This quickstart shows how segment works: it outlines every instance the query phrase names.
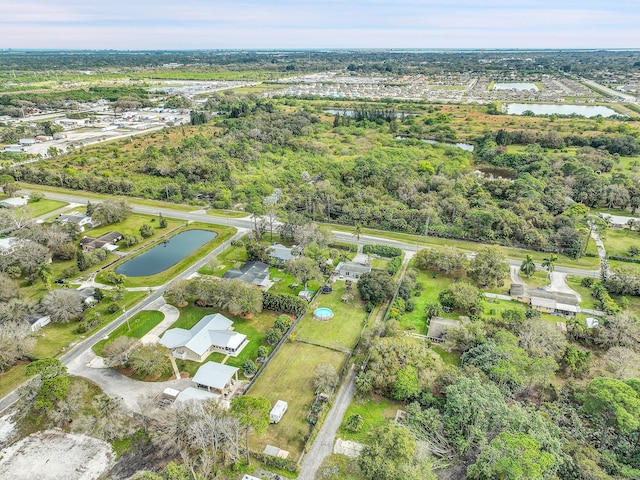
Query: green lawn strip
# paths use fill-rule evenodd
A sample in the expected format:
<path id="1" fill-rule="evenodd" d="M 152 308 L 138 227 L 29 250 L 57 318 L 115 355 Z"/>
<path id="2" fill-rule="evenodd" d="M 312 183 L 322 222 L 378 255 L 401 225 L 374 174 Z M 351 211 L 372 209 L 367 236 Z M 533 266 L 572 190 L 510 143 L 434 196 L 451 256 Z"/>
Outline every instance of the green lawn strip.
<path id="1" fill-rule="evenodd" d="M 316 367 L 322 363 L 330 363 L 339 372 L 347 354 L 300 342 L 287 342 L 281 348 L 249 391 L 250 396 L 262 396 L 268 399 L 273 406 L 278 399 L 288 402 L 288 410 L 279 423 L 270 425 L 265 433 L 250 437 L 251 449 L 262 452 L 267 444 L 274 445 L 290 452 L 290 459 L 297 460 L 300 456 L 306 440 L 310 432 L 310 426 L 307 419 L 308 412 L 315 398 L 314 385 Z"/>
<path id="2" fill-rule="evenodd" d="M 215 231 L 218 235 L 217 237 L 164 271 L 152 276 L 127 277 L 124 284 L 127 287 L 141 287 L 162 285 L 168 282 L 181 272 L 191 265 L 204 257 L 221 244 L 233 236 L 236 231 L 234 227 L 215 226 L 194 222 L 180 232 L 192 229 Z M 113 270 L 119 265 L 135 257 L 131 256 L 123 259 L 97 275 L 96 281 L 106 283 L 106 271 Z M 150 244 L 135 254 L 136 256 L 142 254 L 147 250 L 157 245 L 155 244 Z"/>
<path id="3" fill-rule="evenodd" d="M 4 398 L 4 397 L 26 381 L 26 370 L 28 363 L 24 362 L 21 362 L 5 372 L 0 374 L 0 398 Z"/>
<path id="4" fill-rule="evenodd" d="M 612 229 L 608 229 L 605 234 L 603 240 L 605 247 L 608 256 L 630 256 L 628 252 L 629 247 L 634 246 L 640 249 L 640 233 L 636 231 L 631 231 L 628 229 L 616 230 Z"/>
<path id="5" fill-rule="evenodd" d="M 444 363 L 448 365 L 459 366 L 461 365 L 461 360 L 459 355 L 455 353 L 447 351 L 447 350 L 437 345 L 433 345 L 432 350 L 440 356 Z"/>
<path id="6" fill-rule="evenodd" d="M 296 338 L 331 347 L 352 349 L 355 344 L 363 327 L 367 314 L 364 308 L 364 304 L 360 299 L 357 289 L 354 285 L 352 292 L 354 299 L 347 303 L 341 301 L 341 297 L 346 293 L 345 283 L 337 280 L 333 285 L 333 292 L 329 294 L 318 294 L 310 306 L 307 313 L 299 323 L 295 330 Z M 332 319 L 324 321 L 316 320 L 313 316 L 314 310 L 320 307 L 329 307 L 335 315 Z"/>
<path id="7" fill-rule="evenodd" d="M 581 297 L 580 307 L 588 309 L 599 309 L 599 302 L 593 297 L 590 289 L 581 285 L 582 277 L 573 276 L 569 275 L 571 276 L 567 276 L 567 282 L 568 286 L 578 293 Z"/>
<path id="8" fill-rule="evenodd" d="M 416 290 L 411 298 L 414 303 L 415 307 L 413 311 L 404 313 L 400 319 L 401 325 L 406 329 L 414 331 L 419 334 L 426 335 L 427 331 L 425 309 L 425 304 L 430 303 L 437 302 L 439 293 L 452 283 L 453 279 L 432 272 L 417 270 L 416 283 L 424 285 L 424 290 L 420 291 Z M 415 296 L 416 291 L 420 293 L 420 296 Z"/>
<path id="9" fill-rule="evenodd" d="M 207 209 L 205 214 L 212 216 L 219 216 L 233 218 L 243 218 L 248 216 L 248 213 L 243 211 L 228 210 L 218 209 Z"/>
<path id="10" fill-rule="evenodd" d="M 245 359 L 256 360 L 258 348 L 262 345 L 266 331 L 274 325 L 277 314 L 270 311 L 264 311 L 257 314 L 251 319 L 246 319 L 238 316 L 234 316 L 225 311 L 215 308 L 207 308 L 191 305 L 179 308 L 180 312 L 179 319 L 169 328 L 177 328 L 190 329 L 206 315 L 220 313 L 234 322 L 233 327 L 235 331 L 247 335 L 248 343 L 237 357 L 229 357 L 226 364 L 233 366 L 240 367 Z M 192 377 L 202 364 L 197 362 L 177 360 L 180 370 L 189 372 Z M 220 363 L 224 359 L 225 355 L 221 353 L 213 353 L 204 361 L 212 361 Z"/>
<path id="11" fill-rule="evenodd" d="M 78 322 L 71 322 L 64 324 L 56 324 L 52 323 L 44 327 L 38 333 L 38 341 L 32 355 L 35 358 L 43 358 L 56 356 L 77 342 L 89 336 L 115 319 L 123 313 L 120 310 L 112 314 L 107 313 L 107 309 L 111 302 L 106 300 L 93 307 L 85 311 L 85 318 L 89 318 L 94 312 L 98 312 L 102 320 L 100 324 L 96 326 L 92 329 L 82 334 L 77 333 Z M 126 292 L 124 299 L 117 304 L 128 309 L 138 303 L 146 296 L 146 292 Z"/>
<path id="12" fill-rule="evenodd" d="M 596 257 L 598 256 L 597 246 L 594 239 L 590 237 L 587 243 L 587 247 L 585 253 L 593 256 Z"/>
<path id="13" fill-rule="evenodd" d="M 640 275 L 640 264 L 636 263 L 619 261 L 615 260 L 609 260 L 609 264 L 610 268 L 614 269 L 621 268 L 625 268 L 633 272 L 637 275 Z"/>
<path id="14" fill-rule="evenodd" d="M 113 342 L 117 337 L 124 336 L 139 339 L 150 331 L 164 319 L 164 313 L 152 310 L 146 310 L 138 313 L 111 333 L 108 338 L 97 342 L 91 349 L 100 357 L 104 348 L 107 344 Z"/>
<path id="15" fill-rule="evenodd" d="M 384 270 L 386 271 L 388 266 L 390 262 L 390 259 L 384 258 L 373 258 L 371 262 L 371 265 L 372 269 Z"/>
<path id="16" fill-rule="evenodd" d="M 524 260 L 527 254 L 531 254 L 536 263 L 542 263 L 549 254 L 547 253 L 514 248 L 453 239 L 420 236 L 411 234 L 387 231 L 367 228 L 362 228 L 362 234 L 400 241 L 409 244 L 416 245 L 418 249 L 429 247 L 433 247 L 452 246 L 466 253 L 477 252 L 483 248 L 490 246 L 498 249 L 508 258 L 517 260 L 520 259 Z M 556 266 L 563 266 L 577 268 L 597 268 L 599 263 L 598 259 L 584 256 L 577 260 L 561 254 L 559 254 Z M 353 232 L 353 227 L 333 224 L 325 224 L 333 230 L 351 233 Z"/>
<path id="17" fill-rule="evenodd" d="M 392 400 L 381 396 L 374 395 L 370 397 L 354 399 L 347 409 L 344 418 L 343 423 L 338 431 L 338 436 L 343 439 L 368 444 L 372 438 L 372 433 L 375 427 L 382 425 L 391 420 L 395 419 L 397 410 L 406 408 L 404 404 Z M 362 427 L 358 432 L 352 432 L 345 428 L 347 419 L 353 415 L 359 415 L 363 418 Z"/>
<path id="18" fill-rule="evenodd" d="M 104 200 L 121 199 L 126 201 L 131 204 L 153 207 L 161 209 L 168 209 L 186 212 L 193 211 L 199 208 L 198 206 L 159 201 L 157 200 L 145 199 L 137 197 L 129 197 L 103 194 L 82 190 L 77 190 L 41 185 L 32 184 L 21 182 L 24 186 L 24 189 L 43 192 L 73 195 L 98 200 Z"/>
<path id="19" fill-rule="evenodd" d="M 639 217 L 633 214 L 629 209 L 615 208 L 599 207 L 595 207 L 590 210 L 591 213 L 602 213 L 611 215 L 615 215 L 629 217 Z M 627 157 L 633 159 L 637 161 L 640 160 L 638 157 Z M 608 233 L 612 230 L 610 229 L 606 231 Z"/>
<path id="20" fill-rule="evenodd" d="M 69 205 L 68 203 L 54 200 L 44 199 L 34 202 L 29 202 L 28 205 L 32 217 L 38 217 L 57 210 L 66 206 Z"/>

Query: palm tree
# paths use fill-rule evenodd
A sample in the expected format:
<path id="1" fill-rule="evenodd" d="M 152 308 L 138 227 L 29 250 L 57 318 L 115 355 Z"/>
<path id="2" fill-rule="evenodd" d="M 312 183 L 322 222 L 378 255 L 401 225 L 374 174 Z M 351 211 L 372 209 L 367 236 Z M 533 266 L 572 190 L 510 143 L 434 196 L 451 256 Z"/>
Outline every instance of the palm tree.
<path id="1" fill-rule="evenodd" d="M 533 257 L 529 254 L 527 254 L 525 259 L 522 263 L 520 267 L 520 271 L 526 278 L 530 278 L 536 271 L 536 266 L 534 262 Z"/>
<path id="2" fill-rule="evenodd" d="M 554 271 L 555 263 L 559 257 L 555 254 L 550 254 L 549 258 L 544 258 L 544 260 L 542 264 L 542 267 L 546 269 L 548 272 L 548 277 L 550 277 L 550 274 Z"/>
<path id="3" fill-rule="evenodd" d="M 360 224 L 356 224 L 354 230 L 353 235 L 356 236 L 357 241 L 359 244 L 361 233 L 362 235 L 362 228 Z"/>

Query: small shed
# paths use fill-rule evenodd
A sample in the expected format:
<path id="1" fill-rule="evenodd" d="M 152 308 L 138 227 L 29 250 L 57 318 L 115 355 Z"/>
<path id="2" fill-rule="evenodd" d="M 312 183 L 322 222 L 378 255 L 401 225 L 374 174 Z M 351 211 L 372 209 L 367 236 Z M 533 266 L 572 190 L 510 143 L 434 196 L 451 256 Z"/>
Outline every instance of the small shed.
<path id="1" fill-rule="evenodd" d="M 162 397 L 165 399 L 174 400 L 177 398 L 180 393 L 180 391 L 179 390 L 168 387 L 163 390 L 163 392 Z"/>
<path id="2" fill-rule="evenodd" d="M 282 400 L 278 400 L 270 412 L 270 423 L 277 423 L 280 421 L 287 410 L 288 406 L 288 403 Z"/>
<path id="3" fill-rule="evenodd" d="M 28 316 L 27 317 L 32 332 L 35 332 L 39 330 L 43 327 L 50 323 L 51 320 L 49 315 L 44 314 L 40 313 L 35 313 Z"/>

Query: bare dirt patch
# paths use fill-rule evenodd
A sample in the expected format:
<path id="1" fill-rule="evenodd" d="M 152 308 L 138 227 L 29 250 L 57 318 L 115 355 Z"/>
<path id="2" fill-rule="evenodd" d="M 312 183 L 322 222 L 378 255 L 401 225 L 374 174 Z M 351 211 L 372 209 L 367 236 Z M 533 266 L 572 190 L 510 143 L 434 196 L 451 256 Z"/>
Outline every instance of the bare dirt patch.
<path id="1" fill-rule="evenodd" d="M 57 480 L 61 479 L 70 480 L 93 480 L 101 476 L 114 462 L 115 454 L 108 443 L 85 435 L 73 434 L 68 434 L 59 429 L 54 429 L 35 433 L 23 439 L 0 453 L 0 478 L 16 480 Z"/>

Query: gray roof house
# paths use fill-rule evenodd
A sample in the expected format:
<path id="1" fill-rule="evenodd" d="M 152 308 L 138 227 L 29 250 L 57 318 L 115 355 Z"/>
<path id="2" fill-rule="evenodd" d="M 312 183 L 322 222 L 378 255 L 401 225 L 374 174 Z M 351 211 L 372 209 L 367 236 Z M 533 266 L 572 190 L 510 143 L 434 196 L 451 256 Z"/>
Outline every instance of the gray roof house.
<path id="1" fill-rule="evenodd" d="M 269 249 L 269 256 L 274 260 L 279 263 L 283 263 L 289 260 L 297 258 L 297 255 L 292 254 L 292 248 L 287 247 L 281 244 L 273 244 Z"/>
<path id="2" fill-rule="evenodd" d="M 66 214 L 62 214 L 58 216 L 56 220 L 61 223 L 71 223 L 76 224 L 79 228 L 81 232 L 85 230 L 85 226 L 90 229 L 98 226 L 98 223 L 93 221 L 93 219 L 89 216 L 76 211 Z"/>
<path id="3" fill-rule="evenodd" d="M 201 388 L 205 388 L 210 392 L 220 395 L 228 395 L 233 389 L 234 382 L 238 382 L 238 368 L 227 365 L 209 361 L 200 367 L 193 378 L 193 382 Z"/>
<path id="4" fill-rule="evenodd" d="M 32 332 L 35 332 L 51 322 L 50 316 L 42 313 L 35 313 L 27 316 L 27 321 L 29 322 L 30 326 Z"/>
<path id="5" fill-rule="evenodd" d="M 430 321 L 429 328 L 427 334 L 427 338 L 432 341 L 438 343 L 443 343 L 446 339 L 446 329 L 459 327 L 460 321 L 452 319 L 443 318 L 439 317 L 433 317 Z"/>
<path id="6" fill-rule="evenodd" d="M 222 278 L 227 279 L 238 279 L 257 286 L 263 289 L 268 289 L 272 284 L 269 278 L 269 266 L 263 262 L 257 261 L 251 261 L 246 263 L 239 269 L 230 269 L 224 274 Z"/>
<path id="7" fill-rule="evenodd" d="M 356 279 L 360 278 L 363 274 L 371 272 L 371 265 L 365 265 L 353 262 L 341 262 L 336 266 L 335 271 L 341 276 L 348 277 L 352 279 Z"/>
<path id="8" fill-rule="evenodd" d="M 212 314 L 204 317 L 193 327 L 189 330 L 178 328 L 168 329 L 159 341 L 160 344 L 172 350 L 173 357 L 201 362 L 205 360 L 208 355 L 214 352 L 219 352 L 236 357 L 248 342 L 246 335 L 233 331 L 233 322 L 220 314 Z"/>

